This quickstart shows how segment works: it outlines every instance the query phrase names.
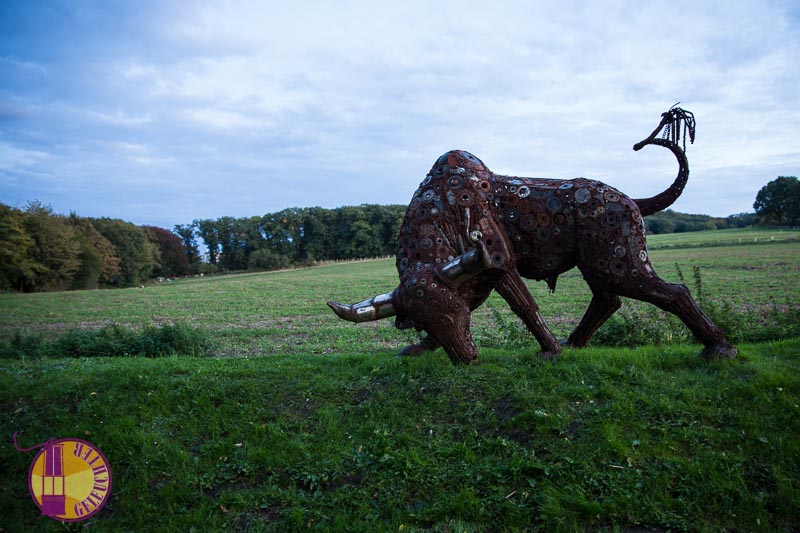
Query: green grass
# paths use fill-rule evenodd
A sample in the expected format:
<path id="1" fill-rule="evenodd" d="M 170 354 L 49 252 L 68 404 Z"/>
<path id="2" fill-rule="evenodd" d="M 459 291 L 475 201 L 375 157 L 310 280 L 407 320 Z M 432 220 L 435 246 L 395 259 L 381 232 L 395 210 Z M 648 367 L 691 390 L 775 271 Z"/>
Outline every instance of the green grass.
<path id="1" fill-rule="evenodd" d="M 82 437 L 105 452 L 115 474 L 112 500 L 92 522 L 92 530 L 208 529 L 291 530 L 418 530 L 563 529 L 646 526 L 667 529 L 718 530 L 796 529 L 800 485 L 800 340 L 742 346 L 739 361 L 705 364 L 694 347 L 628 350 L 594 349 L 567 351 L 557 364 L 543 363 L 534 354 L 485 350 L 478 365 L 454 368 L 441 353 L 417 359 L 401 359 L 388 352 L 311 355 L 214 359 L 184 357 L 63 359 L 6 362 L 0 370 L 3 427 L 8 432 L 19 430 L 22 447 L 53 437 Z M 1 521 L 8 530 L 60 530 L 56 522 L 40 518 L 26 491 L 25 475 L 33 453 L 16 453 L 7 437 L 0 446 L 4 470 Z"/>
<path id="2" fill-rule="evenodd" d="M 157 326 L 147 325 L 137 330 L 113 324 L 92 330 L 84 330 L 74 329 L 52 339 L 44 339 L 40 336 L 16 332 L 10 339 L 0 339 L 0 357 L 21 359 L 45 357 L 158 357 L 173 355 L 199 356 L 208 354 L 213 342 L 204 330 L 181 323 Z"/>
<path id="3" fill-rule="evenodd" d="M 158 347 L 195 339 L 209 356 L 115 357 L 30 357 L 0 359 L 0 456 L 5 474 L 0 482 L 0 531 L 81 529 L 41 517 L 27 492 L 26 475 L 34 454 L 14 451 L 10 435 L 17 430 L 23 447 L 51 438 L 86 438 L 105 452 L 115 475 L 110 503 L 90 523 L 94 531 L 164 530 L 391 531 L 589 530 L 640 528 L 707 531 L 730 530 L 799 530 L 800 483 L 800 339 L 741 344 L 738 360 L 705 363 L 698 355 L 700 346 L 682 343 L 636 348 L 567 349 L 556 364 L 540 362 L 534 342 L 514 342 L 496 331 L 510 332 L 516 319 L 496 295 L 474 315 L 474 331 L 482 355 L 475 365 L 454 368 L 441 351 L 411 360 L 394 354 L 416 335 L 394 329 L 390 321 L 356 325 L 340 321 L 325 307 L 325 300 L 356 301 L 395 287 L 394 262 L 383 260 L 277 273 L 196 278 L 139 289 L 0 295 L 0 339 L 31 338 L 54 345 L 70 338 L 79 346 L 99 346 L 113 330 L 132 337 L 148 356 Z M 701 268 L 703 294 L 751 317 L 800 309 L 800 243 L 784 242 L 761 246 L 720 246 L 652 251 L 654 266 L 669 281 L 678 281 L 677 265 L 692 286 L 693 266 Z M 552 296 L 538 283 L 530 283 L 546 317 L 563 338 L 588 304 L 589 292 L 577 273 L 567 274 Z M 625 312 L 657 316 L 651 307 L 626 303 Z"/>
<path id="4" fill-rule="evenodd" d="M 73 329 L 96 329 L 113 323 L 133 327 L 179 323 L 200 327 L 214 333 L 218 355 L 292 354 L 298 351 L 321 353 L 347 352 L 354 341 L 367 350 L 397 349 L 414 339 L 414 334 L 395 330 L 391 320 L 355 326 L 337 319 L 324 303 L 331 299 L 346 302 L 355 302 L 392 289 L 397 285 L 397 276 L 393 260 L 378 260 L 293 271 L 196 278 L 129 289 L 0 295 L 0 337 L 10 337 L 19 331 L 44 337 L 54 336 Z M 653 250 L 650 255 L 657 272 L 668 281 L 679 282 L 676 264 L 690 280 L 693 266 L 701 269 L 705 293 L 712 297 L 728 303 L 736 310 L 762 316 L 800 308 L 800 241 L 765 245 Z M 550 294 L 542 282 L 528 283 L 550 326 L 559 337 L 565 338 L 576 325 L 588 305 L 591 295 L 579 272 L 574 270 L 560 276 L 556 293 Z M 505 302 L 494 294 L 473 316 L 474 334 L 479 345 L 496 346 L 497 340 L 493 308 L 509 319 L 516 321 Z M 662 318 L 651 306 L 625 301 L 624 308 Z M 711 239 L 720 232 L 701 232 Z"/>
<path id="5" fill-rule="evenodd" d="M 798 242 L 800 238 L 800 229 L 774 228 L 749 228 L 709 231 L 677 233 L 654 235 L 648 237 L 648 244 L 650 249 L 669 248 L 676 248 L 720 246 L 762 244 L 781 242 Z"/>

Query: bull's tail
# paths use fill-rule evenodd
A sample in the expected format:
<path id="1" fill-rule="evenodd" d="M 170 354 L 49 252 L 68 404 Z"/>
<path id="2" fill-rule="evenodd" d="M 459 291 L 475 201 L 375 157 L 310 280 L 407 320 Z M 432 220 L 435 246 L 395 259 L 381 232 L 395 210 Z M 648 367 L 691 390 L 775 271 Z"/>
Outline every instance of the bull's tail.
<path id="1" fill-rule="evenodd" d="M 663 210 L 673 204 L 682 193 L 687 182 L 689 174 L 688 160 L 685 153 L 686 139 L 688 135 L 690 143 L 694 143 L 695 129 L 695 121 L 692 113 L 681 108 L 673 106 L 670 110 L 662 114 L 662 119 L 658 126 L 649 137 L 634 145 L 633 149 L 637 151 L 649 144 L 659 145 L 668 148 L 675 156 L 679 165 L 679 169 L 676 179 L 666 190 L 655 196 L 648 198 L 634 200 L 640 209 L 642 216 L 648 216 Z M 662 138 L 656 138 L 658 134 L 663 131 Z M 682 146 L 678 143 L 682 140 Z"/>

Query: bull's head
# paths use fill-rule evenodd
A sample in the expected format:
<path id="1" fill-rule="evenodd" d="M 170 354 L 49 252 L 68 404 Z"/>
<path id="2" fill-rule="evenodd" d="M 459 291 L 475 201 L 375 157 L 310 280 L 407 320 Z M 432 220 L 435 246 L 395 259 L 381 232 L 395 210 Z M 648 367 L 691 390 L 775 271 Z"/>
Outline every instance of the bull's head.
<path id="1" fill-rule="evenodd" d="M 338 317 L 353 322 L 363 322 L 379 320 L 397 315 L 399 306 L 396 296 L 397 289 L 354 304 L 343 304 L 331 301 L 326 303 Z M 453 287 L 457 286 L 488 268 L 491 263 L 489 255 L 482 242 L 478 241 L 477 247 L 462 254 L 438 268 L 436 274 L 445 284 Z"/>

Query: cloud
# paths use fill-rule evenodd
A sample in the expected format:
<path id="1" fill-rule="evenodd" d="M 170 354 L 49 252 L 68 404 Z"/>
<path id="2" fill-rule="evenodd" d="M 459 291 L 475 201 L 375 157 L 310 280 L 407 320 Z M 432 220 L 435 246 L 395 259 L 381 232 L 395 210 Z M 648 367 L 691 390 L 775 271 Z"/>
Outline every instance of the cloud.
<path id="1" fill-rule="evenodd" d="M 22 36 L 27 46 L 0 48 L 0 68 L 5 75 L 0 83 L 0 119 L 13 126 L 0 139 L 15 152 L 15 176 L 29 171 L 77 184 L 81 194 L 99 193 L 143 198 L 160 181 L 183 200 L 180 207 L 158 207 L 158 199 L 93 204 L 121 211 L 107 214 L 135 219 L 165 213 L 165 227 L 203 216 L 260 214 L 290 206 L 406 202 L 434 159 L 447 149 L 463 148 L 477 153 L 495 172 L 565 178 L 583 175 L 606 180 L 635 196 L 653 195 L 673 179 L 675 160 L 652 149 L 635 155 L 630 146 L 651 132 L 663 110 L 679 100 L 698 117 L 698 142 L 689 151 L 696 198 L 690 188 L 681 200 L 690 211 L 740 209 L 773 172 L 796 175 L 800 157 L 793 141 L 800 105 L 797 94 L 800 41 L 797 16 L 786 3 L 748 1 L 726 6 L 682 1 L 666 3 L 604 2 L 408 2 L 383 5 L 359 1 L 270 4 L 254 1 L 142 3 L 135 8 L 91 3 L 83 15 L 67 5 L 50 20 L 38 12 Z M 53 53 L 47 33 L 55 30 L 68 44 Z M 52 190 L 42 181 L 42 193 Z"/>
<path id="2" fill-rule="evenodd" d="M 48 153 L 41 151 L 21 149 L 9 144 L 4 143 L 0 143 L 0 160 L 6 168 L 12 168 L 26 167 L 37 163 L 48 157 Z"/>

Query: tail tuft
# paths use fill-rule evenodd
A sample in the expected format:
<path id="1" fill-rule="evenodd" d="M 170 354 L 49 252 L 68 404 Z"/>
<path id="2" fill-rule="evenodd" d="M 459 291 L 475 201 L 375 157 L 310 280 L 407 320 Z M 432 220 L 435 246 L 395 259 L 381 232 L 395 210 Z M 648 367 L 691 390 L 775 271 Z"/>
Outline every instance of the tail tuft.
<path id="1" fill-rule="evenodd" d="M 635 200 L 643 216 L 649 216 L 665 209 L 674 203 L 682 193 L 688 180 L 689 171 L 688 162 L 685 153 L 686 139 L 689 138 L 690 144 L 694 142 L 695 136 L 695 119 L 692 113 L 681 108 L 677 104 L 661 115 L 661 121 L 654 131 L 645 139 L 634 145 L 633 149 L 637 151 L 650 144 L 666 147 L 675 155 L 679 165 L 678 175 L 670 187 L 658 195 L 648 198 Z M 657 138 L 659 132 L 663 132 L 661 138 Z"/>

